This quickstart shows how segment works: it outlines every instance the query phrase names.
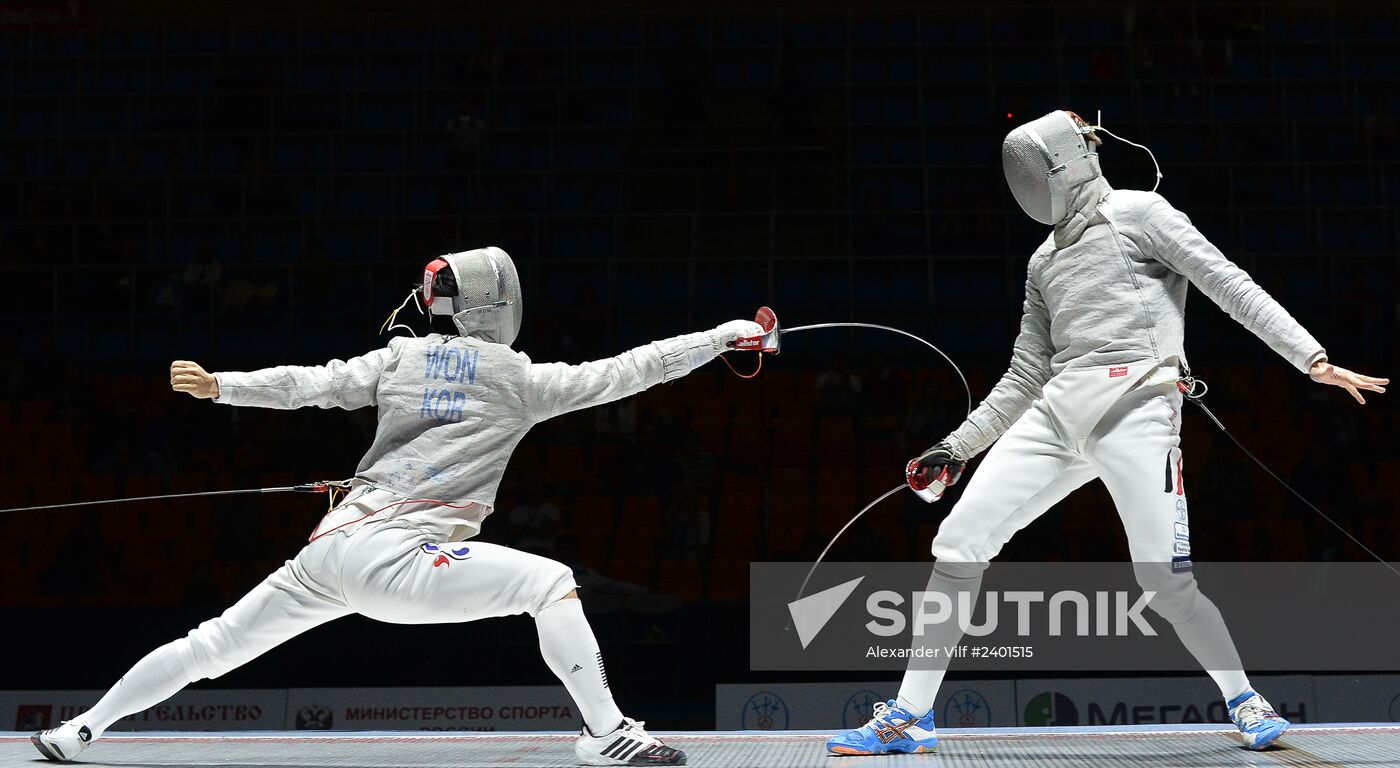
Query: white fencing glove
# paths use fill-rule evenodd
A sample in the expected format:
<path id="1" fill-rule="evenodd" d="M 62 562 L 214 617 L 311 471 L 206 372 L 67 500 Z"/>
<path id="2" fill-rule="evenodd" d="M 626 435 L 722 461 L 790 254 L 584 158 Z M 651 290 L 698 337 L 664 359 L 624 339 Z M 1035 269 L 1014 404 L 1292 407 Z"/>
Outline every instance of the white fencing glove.
<path id="1" fill-rule="evenodd" d="M 734 342 L 742 338 L 762 336 L 764 332 L 763 327 L 753 320 L 733 320 L 723 324 L 708 332 L 714 351 L 718 354 L 732 350 Z"/>

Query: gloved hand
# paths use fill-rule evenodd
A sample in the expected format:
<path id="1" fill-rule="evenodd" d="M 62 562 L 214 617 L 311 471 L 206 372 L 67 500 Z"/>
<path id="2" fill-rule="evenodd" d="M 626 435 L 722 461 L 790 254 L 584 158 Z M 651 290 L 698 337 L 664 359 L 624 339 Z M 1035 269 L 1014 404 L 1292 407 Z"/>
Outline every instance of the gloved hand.
<path id="1" fill-rule="evenodd" d="M 741 338 L 760 336 L 765 332 L 757 322 L 750 320 L 732 320 L 721 325 L 707 333 L 716 354 L 731 351 L 733 342 Z"/>
<path id="2" fill-rule="evenodd" d="M 923 491 L 935 482 L 940 483 L 945 489 L 957 483 L 966 465 L 966 461 L 956 457 L 947 441 L 941 441 L 907 464 L 906 469 L 906 482 L 914 491 Z"/>
<path id="3" fill-rule="evenodd" d="M 197 398 L 204 399 L 217 399 L 219 392 L 218 380 L 214 375 L 207 372 L 197 363 L 190 361 L 175 361 L 171 364 L 170 377 L 172 389 L 178 392 L 186 392 Z"/>

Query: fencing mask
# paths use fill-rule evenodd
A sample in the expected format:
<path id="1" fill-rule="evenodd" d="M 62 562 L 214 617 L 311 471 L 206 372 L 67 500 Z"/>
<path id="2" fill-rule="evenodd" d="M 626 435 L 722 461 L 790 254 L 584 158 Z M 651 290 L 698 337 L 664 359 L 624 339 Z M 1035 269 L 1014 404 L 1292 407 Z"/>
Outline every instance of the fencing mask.
<path id="1" fill-rule="evenodd" d="M 1101 175 L 1095 146 L 1101 142 L 1088 124 L 1073 112 L 1057 110 L 1012 130 L 1004 140 L 1002 153 L 1004 174 L 1015 199 L 1028 216 L 1042 224 L 1057 225 L 1069 215 L 1069 201 L 1073 188 Z"/>
<path id="2" fill-rule="evenodd" d="M 517 271 L 509 255 L 498 247 L 488 247 L 445 255 L 431 262 L 424 268 L 421 295 L 435 326 L 439 327 L 447 320 L 459 334 L 507 345 L 512 344 L 518 335 L 522 318 L 521 292 Z"/>

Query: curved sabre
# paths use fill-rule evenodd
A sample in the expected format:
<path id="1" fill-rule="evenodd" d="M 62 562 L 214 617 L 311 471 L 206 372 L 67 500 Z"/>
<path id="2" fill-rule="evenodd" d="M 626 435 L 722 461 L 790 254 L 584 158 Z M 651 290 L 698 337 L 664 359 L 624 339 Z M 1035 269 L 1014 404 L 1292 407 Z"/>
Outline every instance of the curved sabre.
<path id="1" fill-rule="evenodd" d="M 972 410 L 972 399 L 970 387 L 964 374 L 954 361 L 938 347 L 925 339 L 912 333 L 893 327 L 871 323 L 855 322 L 836 322 L 798 326 L 781 330 L 783 335 L 800 331 L 846 327 L 882 330 L 908 337 L 925 345 L 942 357 L 953 369 L 959 377 L 965 390 L 968 415 Z M 795 600 L 799 600 L 804 596 L 806 588 L 816 569 L 840 537 L 861 517 L 869 510 L 908 486 L 901 483 L 869 503 L 852 517 L 832 538 L 813 563 L 799 589 Z"/>

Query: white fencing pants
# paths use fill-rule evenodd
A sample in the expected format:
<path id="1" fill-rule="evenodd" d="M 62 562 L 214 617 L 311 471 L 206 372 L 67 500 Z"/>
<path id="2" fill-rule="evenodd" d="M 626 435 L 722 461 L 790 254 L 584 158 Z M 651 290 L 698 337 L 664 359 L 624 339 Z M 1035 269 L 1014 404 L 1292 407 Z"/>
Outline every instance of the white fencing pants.
<path id="1" fill-rule="evenodd" d="M 929 589 L 980 589 L 981 573 L 1012 536 L 1083 484 L 1100 477 L 1112 496 L 1127 537 L 1139 585 L 1158 594 L 1148 605 L 1172 624 L 1185 645 L 1215 679 L 1227 700 L 1249 688 L 1232 641 L 1216 606 L 1199 593 L 1192 573 L 1171 571 L 1172 558 L 1190 558 L 1189 528 L 1179 436 L 1182 396 L 1176 386 L 1176 365 L 1143 364 L 1065 371 L 1048 382 L 1042 396 L 993 446 L 933 540 L 932 552 L 937 561 Z M 945 669 L 926 660 L 908 671 L 899 695 L 902 704 L 918 714 L 932 707 Z M 916 644 L 933 648 L 955 645 L 962 639 L 957 621 L 947 621 Z"/>
<path id="2" fill-rule="evenodd" d="M 198 626 L 186 636 L 157 649 L 140 661 L 96 706 L 76 719 L 99 735 L 116 720 L 159 703 L 195 680 L 219 677 L 293 637 L 329 621 L 355 612 L 383 622 L 406 624 L 457 623 L 521 613 L 534 615 L 576 589 L 571 568 L 543 557 L 488 543 L 434 541 L 432 535 L 391 521 L 361 526 L 351 534 L 338 532 L 316 539 L 221 615 Z M 373 489 L 352 496 L 346 503 L 363 505 L 367 512 L 398 499 L 390 493 Z"/>

